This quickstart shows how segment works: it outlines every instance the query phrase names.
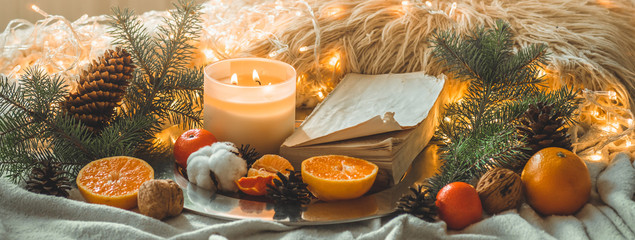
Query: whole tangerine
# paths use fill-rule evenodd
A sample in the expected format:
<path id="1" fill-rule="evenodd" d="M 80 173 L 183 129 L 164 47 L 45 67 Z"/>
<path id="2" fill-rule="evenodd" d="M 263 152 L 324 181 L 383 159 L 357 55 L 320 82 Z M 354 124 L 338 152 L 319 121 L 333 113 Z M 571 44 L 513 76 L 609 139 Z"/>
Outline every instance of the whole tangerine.
<path id="1" fill-rule="evenodd" d="M 194 152 L 205 146 L 211 145 L 217 141 L 216 137 L 210 132 L 204 129 L 190 129 L 179 136 L 174 145 L 173 153 L 177 164 L 184 169 L 187 169 L 187 160 L 190 155 Z"/>
<path id="2" fill-rule="evenodd" d="M 480 199 L 476 190 L 472 185 L 462 182 L 453 182 L 443 187 L 437 194 L 435 205 L 438 207 L 438 214 L 441 219 L 445 221 L 449 229 L 460 230 L 468 226 L 481 220 L 482 216 L 482 207 Z"/>
<path id="3" fill-rule="evenodd" d="M 591 183 L 589 172 L 585 163 L 575 154 L 566 149 L 554 147 L 550 147 L 541 150 L 536 153 L 529 159 L 522 172 L 521 177 L 528 203 L 538 212 L 544 215 L 570 215 L 576 212 L 586 204 L 590 195 Z"/>

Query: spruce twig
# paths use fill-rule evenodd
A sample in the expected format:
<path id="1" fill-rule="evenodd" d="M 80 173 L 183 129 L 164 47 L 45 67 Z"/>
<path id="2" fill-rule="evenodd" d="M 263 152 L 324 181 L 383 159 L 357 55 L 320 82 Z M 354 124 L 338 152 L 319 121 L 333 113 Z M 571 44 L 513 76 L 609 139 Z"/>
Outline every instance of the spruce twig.
<path id="1" fill-rule="evenodd" d="M 440 158 L 442 165 L 439 173 L 425 182 L 425 187 L 430 190 L 433 197 L 445 185 L 457 181 L 470 182 L 492 167 L 514 167 L 528 157 L 522 150 L 525 144 L 517 134 L 514 125 L 516 119 L 524 113 L 530 104 L 539 101 L 544 101 L 560 103 L 561 110 L 570 121 L 576 106 L 574 102 L 575 94 L 570 88 L 563 88 L 546 94 L 540 90 L 544 80 L 539 74 L 540 67 L 547 64 L 547 47 L 543 44 L 536 44 L 514 51 L 513 37 L 509 24 L 499 20 L 490 30 L 483 27 L 475 29 L 467 35 L 461 35 L 451 31 L 436 32 L 431 38 L 434 54 L 438 62 L 445 67 L 460 80 L 468 82 L 468 90 L 461 101 L 445 105 L 445 114 L 451 121 L 441 121 L 434 138 L 444 141 L 440 148 Z"/>
<path id="2" fill-rule="evenodd" d="M 141 20 L 130 10 L 113 9 L 112 19 L 114 44 L 123 46 L 131 55 L 134 63 L 137 67 L 130 82 L 131 86 L 127 88 L 121 106 L 117 108 L 113 117 L 99 133 L 89 132 L 84 124 L 67 115 L 60 108 L 60 104 L 69 93 L 69 87 L 58 76 L 52 77 L 37 68 L 27 70 L 18 84 L 10 82 L 6 77 L 0 77 L 0 141 L 0 171 L 15 182 L 24 178 L 25 174 L 32 168 L 34 159 L 51 159 L 62 164 L 64 169 L 74 176 L 86 163 L 98 158 L 117 155 L 144 156 L 165 153 L 165 147 L 155 145 L 152 141 L 157 133 L 167 124 L 181 124 L 187 128 L 201 125 L 202 68 L 188 66 L 192 58 L 193 44 L 200 29 L 200 7 L 191 0 L 181 0 L 159 28 L 155 38 L 147 32 Z"/>

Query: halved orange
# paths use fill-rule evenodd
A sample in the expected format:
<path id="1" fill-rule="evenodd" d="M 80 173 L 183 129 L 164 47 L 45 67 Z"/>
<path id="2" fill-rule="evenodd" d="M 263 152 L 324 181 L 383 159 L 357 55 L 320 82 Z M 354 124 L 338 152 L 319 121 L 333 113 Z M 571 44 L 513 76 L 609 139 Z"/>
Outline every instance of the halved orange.
<path id="1" fill-rule="evenodd" d="M 91 203 L 103 204 L 124 209 L 130 209 L 137 206 L 137 200 L 138 190 L 142 183 L 154 179 L 154 170 L 148 163 L 138 158 L 123 156 L 116 156 L 96 160 L 88 164 L 81 169 L 76 179 L 77 186 L 80 192 L 87 201 Z"/>
<path id="2" fill-rule="evenodd" d="M 321 200 L 328 201 L 351 199 L 358 198 L 368 191 L 373 184 L 377 175 L 378 169 L 377 165 L 362 159 L 339 155 L 328 155 L 314 157 L 304 160 L 301 165 L 301 170 L 303 181 L 307 184 L 310 191 Z"/>
<path id="3" fill-rule="evenodd" d="M 277 178 L 276 173 L 280 172 L 288 176 L 290 170 L 294 170 L 294 169 L 290 162 L 286 159 L 278 155 L 272 154 L 266 154 L 254 162 L 249 170 L 247 175 L 248 177 L 259 176 L 272 176 Z"/>
<path id="4" fill-rule="evenodd" d="M 242 177 L 235 181 L 236 184 L 241 191 L 249 195 L 257 196 L 261 196 L 267 194 L 267 184 L 272 185 L 273 183 L 274 176 L 254 176 L 252 177 Z"/>

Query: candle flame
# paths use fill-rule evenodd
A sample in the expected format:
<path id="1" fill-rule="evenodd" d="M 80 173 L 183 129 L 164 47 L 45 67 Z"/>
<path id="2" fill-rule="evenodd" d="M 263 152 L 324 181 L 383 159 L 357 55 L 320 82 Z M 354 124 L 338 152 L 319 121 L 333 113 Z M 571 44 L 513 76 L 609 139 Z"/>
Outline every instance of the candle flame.
<path id="1" fill-rule="evenodd" d="M 233 75 L 232 73 L 231 79 L 230 81 L 232 85 L 237 85 L 238 82 L 237 75 L 235 72 Z"/>
<path id="2" fill-rule="evenodd" d="M 257 84 L 262 85 L 258 72 L 254 69 L 252 73 L 252 77 L 253 81 L 259 83 Z"/>

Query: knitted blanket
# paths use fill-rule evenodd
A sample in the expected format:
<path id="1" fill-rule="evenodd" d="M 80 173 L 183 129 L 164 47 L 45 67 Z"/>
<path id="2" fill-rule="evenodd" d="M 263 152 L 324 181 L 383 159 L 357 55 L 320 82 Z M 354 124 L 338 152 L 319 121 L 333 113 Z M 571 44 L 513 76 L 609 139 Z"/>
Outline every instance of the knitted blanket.
<path id="1" fill-rule="evenodd" d="M 3 179 L 0 180 L 0 239 L 189 239 L 421 239 L 517 239 L 635 239 L 635 167 L 627 154 L 619 154 L 607 164 L 587 161 L 593 186 L 590 202 L 574 215 L 568 216 L 540 216 L 530 206 L 523 204 L 518 210 L 510 210 L 494 216 L 484 216 L 483 220 L 460 231 L 448 231 L 443 221 L 429 223 L 409 215 L 395 215 L 353 223 L 321 226 L 286 226 L 280 223 L 257 220 L 225 221 L 199 215 L 186 211 L 177 217 L 161 221 L 130 211 L 68 199 L 30 193 Z M 73 190 L 73 198 L 77 198 L 77 191 Z"/>

